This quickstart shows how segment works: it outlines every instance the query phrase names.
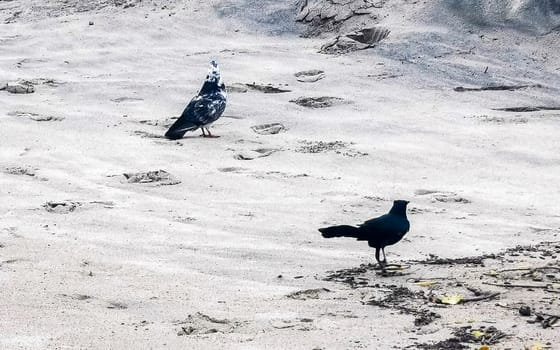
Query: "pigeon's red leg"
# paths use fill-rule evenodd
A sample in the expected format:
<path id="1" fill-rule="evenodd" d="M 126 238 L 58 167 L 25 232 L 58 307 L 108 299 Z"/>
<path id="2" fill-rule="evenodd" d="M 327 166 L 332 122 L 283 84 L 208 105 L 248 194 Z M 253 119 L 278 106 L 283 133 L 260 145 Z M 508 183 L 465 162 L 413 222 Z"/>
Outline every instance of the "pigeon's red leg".
<path id="1" fill-rule="evenodd" d="M 218 138 L 221 136 L 216 135 L 212 135 L 209 129 L 207 127 L 208 136 L 205 137 L 214 138 Z M 203 129 L 204 131 L 204 128 Z"/>

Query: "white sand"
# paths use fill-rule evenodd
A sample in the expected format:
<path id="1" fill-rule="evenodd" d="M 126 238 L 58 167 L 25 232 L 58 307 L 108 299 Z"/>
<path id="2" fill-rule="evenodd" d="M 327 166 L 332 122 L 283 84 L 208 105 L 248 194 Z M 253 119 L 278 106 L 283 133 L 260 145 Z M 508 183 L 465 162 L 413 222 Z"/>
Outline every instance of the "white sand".
<path id="1" fill-rule="evenodd" d="M 391 28 L 393 34 L 376 49 L 336 57 L 316 53 L 323 40 L 255 33 L 247 22 L 217 16 L 212 6 L 193 0 L 171 5 L 142 4 L 126 9 L 110 7 L 82 12 L 31 7 L 32 1 L 0 1 L 0 18 L 8 18 L 19 6 L 25 9 L 15 22 L 0 25 L 0 82 L 21 79 L 53 79 L 61 85 L 37 84 L 33 94 L 12 94 L 0 90 L 0 169 L 21 167 L 33 170 L 34 176 L 0 173 L 0 349 L 292 349 L 403 348 L 414 343 L 413 336 L 424 342 L 446 339 L 450 328 L 470 318 L 481 322 L 496 314 L 493 300 L 476 309 L 460 306 L 422 335 L 410 335 L 413 317 L 360 303 L 370 289 L 349 289 L 345 284 L 323 281 L 328 272 L 373 261 L 373 249 L 349 239 L 324 240 L 316 228 L 334 223 L 357 223 L 385 212 L 394 198 L 410 199 L 411 231 L 405 240 L 387 250 L 389 260 L 403 262 L 428 256 L 461 257 L 501 251 L 512 246 L 559 240 L 560 112 L 509 113 L 491 110 L 500 107 L 560 105 L 558 33 L 538 38 L 505 29 L 469 32 L 423 18 L 421 5 L 393 3 L 383 24 Z M 211 58 L 220 61 L 224 83 L 276 83 L 293 91 L 283 94 L 231 93 L 225 116 L 211 129 L 220 139 L 201 139 L 196 132 L 177 142 L 140 136 L 137 131 L 163 135 L 163 122 L 179 113 L 199 88 Z M 495 348 L 520 348 L 535 341 L 559 343 L 558 331 L 524 323 L 514 312 L 506 315 L 514 320 L 503 326 L 512 335 Z M 127 183 L 122 173 L 164 169 L 183 182 L 172 186 Z M 178 336 L 181 321 L 198 312 L 232 322 L 226 325 L 198 318 L 218 333 Z M 351 102 L 323 109 L 307 109 L 288 102 L 300 96 L 336 96 Z M 493 84 L 541 84 L 545 87 L 497 92 L 454 92 L 453 87 Z M 347 148 L 313 154 L 298 152 L 304 141 L 345 142 Z M 293 73 L 309 69 L 324 69 L 326 78 L 314 83 L 298 83 Z M 274 122 L 284 123 L 288 130 L 276 135 L 257 135 L 249 127 Z M 52 213 L 41 207 L 47 202 L 81 202 L 72 213 Z M 327 287 L 316 299 L 296 300 L 285 297 L 290 292 Z M 236 160 L 235 155 L 264 148 L 279 151 L 253 160 Z M 34 121 L 16 111 L 63 119 L 56 121 Z M 441 202 L 434 199 L 439 195 L 467 199 L 469 203 Z M 559 315 L 558 297 L 551 298 L 549 309 Z M 455 266 L 443 272 L 456 277 L 465 266 Z M 396 281 L 381 279 L 373 283 L 390 284 Z M 417 195 L 419 189 L 439 192 Z M 412 268 L 413 278 L 423 271 Z"/>

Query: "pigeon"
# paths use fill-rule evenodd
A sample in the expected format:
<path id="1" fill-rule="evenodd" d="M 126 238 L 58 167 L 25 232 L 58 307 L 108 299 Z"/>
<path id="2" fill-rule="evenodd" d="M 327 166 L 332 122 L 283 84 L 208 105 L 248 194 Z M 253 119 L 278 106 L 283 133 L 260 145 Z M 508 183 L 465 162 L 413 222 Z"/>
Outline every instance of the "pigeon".
<path id="1" fill-rule="evenodd" d="M 391 209 L 388 213 L 379 217 L 368 220 L 356 227 L 347 225 L 334 226 L 325 228 L 320 228 L 319 230 L 324 238 L 343 237 L 350 237 L 355 238 L 360 241 L 368 241 L 369 246 L 376 249 L 375 253 L 375 257 L 380 266 L 386 266 L 387 263 L 384 248 L 389 245 L 392 245 L 400 241 L 409 230 L 410 225 L 406 215 L 406 207 L 409 202 L 404 200 L 395 200 Z M 384 253 L 382 262 L 379 257 L 380 250 Z"/>
<path id="2" fill-rule="evenodd" d="M 192 99 L 186 107 L 181 115 L 169 129 L 165 134 L 166 138 L 173 140 L 182 138 L 187 131 L 193 131 L 199 128 L 202 129 L 202 137 L 220 137 L 211 134 L 208 127 L 220 117 L 226 108 L 227 97 L 225 85 L 221 80 L 220 71 L 216 61 L 211 61 L 209 71 L 205 81 L 197 96 Z"/>

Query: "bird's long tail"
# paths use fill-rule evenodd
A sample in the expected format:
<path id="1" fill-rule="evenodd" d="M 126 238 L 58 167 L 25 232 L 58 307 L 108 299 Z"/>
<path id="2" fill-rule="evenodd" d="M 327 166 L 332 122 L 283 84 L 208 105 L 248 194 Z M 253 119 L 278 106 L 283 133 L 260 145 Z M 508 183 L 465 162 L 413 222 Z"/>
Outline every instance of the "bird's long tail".
<path id="1" fill-rule="evenodd" d="M 178 119 L 169 129 L 165 134 L 165 137 L 169 139 L 174 140 L 182 138 L 187 131 L 189 131 L 196 130 L 199 126 L 191 122 L 185 121 Z"/>
<path id="2" fill-rule="evenodd" d="M 341 225 L 339 226 L 335 226 L 324 228 L 320 228 L 319 230 L 324 238 L 343 237 L 349 237 L 358 238 L 359 228 L 347 225 Z"/>

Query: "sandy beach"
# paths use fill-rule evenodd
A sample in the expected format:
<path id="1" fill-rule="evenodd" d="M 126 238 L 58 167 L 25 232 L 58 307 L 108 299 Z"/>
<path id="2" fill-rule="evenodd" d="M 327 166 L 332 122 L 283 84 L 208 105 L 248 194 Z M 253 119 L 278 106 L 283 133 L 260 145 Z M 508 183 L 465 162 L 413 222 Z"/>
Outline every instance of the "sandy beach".
<path id="1" fill-rule="evenodd" d="M 340 23 L 333 19 L 305 21 L 320 1 L 299 2 L 281 1 L 70 1 L 0 0 L 0 317 L 0 349 L 483 349 L 560 349 L 560 203 L 560 99 L 560 14 L 539 8 L 514 7 L 507 14 L 481 5 L 463 17 L 465 7 L 445 5 L 454 1 L 357 1 L 351 16 Z M 395 199 L 407 199 L 411 230 L 400 243 L 386 248 L 388 261 L 404 266 L 384 277 L 374 267 L 374 249 L 352 239 L 323 239 L 317 229 L 328 225 L 357 224 L 387 212 Z M 174 142 L 162 135 L 200 88 L 212 59 L 218 60 L 228 92 L 228 108 L 210 130 L 221 138 L 201 138 L 197 130 Z M 321 48 L 352 31 L 373 27 L 382 40 L 367 46 Z M 338 15 L 345 9 L 327 0 Z M 451 306 L 445 296 L 453 296 L 458 304 Z"/>

